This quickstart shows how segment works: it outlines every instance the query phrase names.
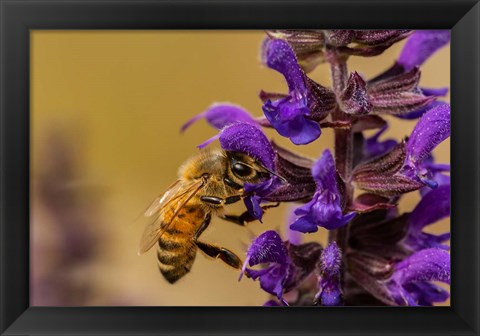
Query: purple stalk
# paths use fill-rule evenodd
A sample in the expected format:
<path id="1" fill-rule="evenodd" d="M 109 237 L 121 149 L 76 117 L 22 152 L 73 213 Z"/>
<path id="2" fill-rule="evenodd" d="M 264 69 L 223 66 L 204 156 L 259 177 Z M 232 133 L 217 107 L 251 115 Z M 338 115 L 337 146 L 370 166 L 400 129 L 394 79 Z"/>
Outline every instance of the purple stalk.
<path id="1" fill-rule="evenodd" d="M 341 191 L 343 199 L 345 203 L 343 208 L 344 212 L 351 205 L 353 198 L 353 186 L 349 183 L 353 162 L 353 135 L 351 129 L 340 129 L 336 128 L 334 131 L 335 145 L 334 150 L 335 164 L 340 177 L 346 182 L 344 190 Z M 348 70 L 346 60 L 334 52 L 332 52 L 327 59 L 330 64 L 331 70 L 332 82 L 335 94 L 338 98 L 347 86 L 348 76 Z M 330 230 L 328 238 L 329 242 L 335 241 L 341 250 L 346 250 L 348 238 L 349 223 L 335 230 Z M 351 122 L 351 117 L 338 107 L 332 115 L 332 122 Z M 345 271 L 342 269 L 340 279 L 344 279 L 343 272 Z"/>

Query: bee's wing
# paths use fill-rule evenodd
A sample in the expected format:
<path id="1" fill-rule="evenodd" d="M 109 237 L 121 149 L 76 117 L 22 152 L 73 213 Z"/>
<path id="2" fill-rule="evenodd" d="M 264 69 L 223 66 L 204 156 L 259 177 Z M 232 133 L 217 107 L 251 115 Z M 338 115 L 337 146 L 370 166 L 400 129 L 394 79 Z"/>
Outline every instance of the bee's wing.
<path id="1" fill-rule="evenodd" d="M 156 214 L 152 221 L 148 224 L 143 233 L 141 239 L 139 251 L 138 253 L 140 254 L 144 253 L 153 247 L 157 243 L 161 236 L 168 228 L 183 207 L 200 189 L 203 185 L 203 181 L 201 180 L 189 183 L 178 180 L 169 188 L 163 196 L 154 201 L 145 214 L 145 215 L 150 217 Z M 164 222 L 164 214 L 166 210 L 174 211 L 173 215 L 169 218 L 168 222 Z"/>
<path id="2" fill-rule="evenodd" d="M 165 192 L 160 196 L 157 197 L 149 206 L 144 212 L 144 216 L 149 217 L 158 212 L 162 206 L 163 207 L 166 204 L 170 202 L 175 196 L 179 196 L 178 192 L 181 188 L 183 184 L 180 180 L 176 180 L 173 184 L 169 186 Z"/>

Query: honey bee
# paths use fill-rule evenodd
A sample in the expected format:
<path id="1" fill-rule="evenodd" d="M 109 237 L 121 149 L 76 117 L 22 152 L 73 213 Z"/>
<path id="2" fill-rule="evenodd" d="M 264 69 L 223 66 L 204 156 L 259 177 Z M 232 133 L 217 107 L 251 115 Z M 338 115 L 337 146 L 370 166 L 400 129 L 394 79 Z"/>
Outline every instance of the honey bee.
<path id="1" fill-rule="evenodd" d="M 223 213 L 224 206 L 239 201 L 244 197 L 243 183 L 257 183 L 267 178 L 272 174 L 278 176 L 273 172 L 261 165 L 258 161 L 243 153 L 216 149 L 202 151 L 184 164 L 179 171 L 179 178 L 163 194 L 153 201 L 144 214 L 151 219 L 144 231 L 140 243 L 139 254 L 145 253 L 158 243 L 157 257 L 160 271 L 167 281 L 173 284 L 191 270 L 198 248 L 210 257 L 217 258 L 237 269 L 241 268 L 242 263 L 239 257 L 226 248 L 203 242 L 199 240 L 200 236 L 209 225 L 213 214 L 237 224 L 243 225 L 255 219 L 246 212 L 239 216 L 227 215 Z"/>

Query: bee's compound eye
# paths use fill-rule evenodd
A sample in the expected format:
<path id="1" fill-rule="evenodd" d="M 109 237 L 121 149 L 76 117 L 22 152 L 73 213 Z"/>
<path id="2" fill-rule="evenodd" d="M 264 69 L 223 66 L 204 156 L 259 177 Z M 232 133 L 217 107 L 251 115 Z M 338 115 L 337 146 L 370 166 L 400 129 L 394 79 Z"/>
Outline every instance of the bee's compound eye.
<path id="1" fill-rule="evenodd" d="M 244 177 L 251 176 L 253 172 L 253 169 L 250 167 L 240 162 L 234 162 L 232 166 L 232 170 L 235 175 L 239 177 Z"/>

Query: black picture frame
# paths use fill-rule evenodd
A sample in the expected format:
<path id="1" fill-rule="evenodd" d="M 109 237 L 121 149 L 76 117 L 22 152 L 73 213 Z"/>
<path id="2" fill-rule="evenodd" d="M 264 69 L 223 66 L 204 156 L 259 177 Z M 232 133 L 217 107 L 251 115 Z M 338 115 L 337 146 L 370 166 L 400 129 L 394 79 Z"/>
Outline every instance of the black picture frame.
<path id="1" fill-rule="evenodd" d="M 1 43 L 0 84 L 1 133 L 0 182 L 0 332 L 4 335 L 81 335 L 146 334 L 169 335 L 375 335 L 479 335 L 480 269 L 479 201 L 480 137 L 479 110 L 480 5 L 477 1 L 467 0 L 374 1 L 370 0 L 280 1 L 165 1 L 105 0 L 101 1 L 55 0 L 0 0 L 0 39 Z M 59 308 L 29 307 L 29 150 L 30 146 L 29 123 L 29 31 L 35 29 L 208 29 L 320 28 L 381 28 L 452 29 L 451 79 L 452 129 L 451 133 L 452 181 L 452 279 L 450 307 L 399 308 L 387 307 L 278 308 L 250 307 L 121 307 Z"/>

